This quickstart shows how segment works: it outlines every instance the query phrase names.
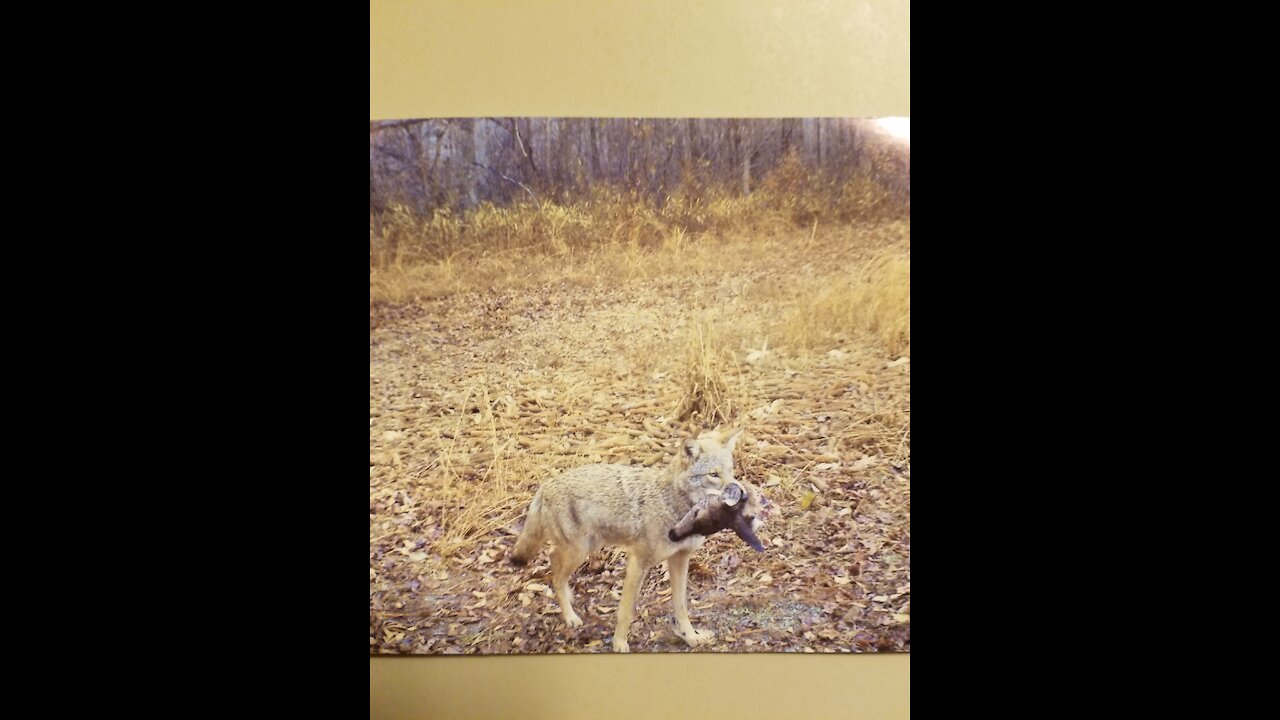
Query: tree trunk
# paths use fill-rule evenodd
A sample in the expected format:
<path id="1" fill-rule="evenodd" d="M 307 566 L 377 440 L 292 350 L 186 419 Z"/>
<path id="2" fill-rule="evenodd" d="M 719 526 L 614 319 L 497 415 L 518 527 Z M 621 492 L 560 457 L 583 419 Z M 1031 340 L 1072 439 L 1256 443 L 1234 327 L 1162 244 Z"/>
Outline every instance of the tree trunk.
<path id="1" fill-rule="evenodd" d="M 552 139 L 552 121 L 550 117 L 544 118 L 544 151 L 542 156 L 544 161 L 544 170 L 546 177 L 546 184 L 553 194 L 558 193 L 558 186 L 553 175 L 554 171 L 553 164 Z"/>
<path id="2" fill-rule="evenodd" d="M 382 239 L 382 226 L 380 217 L 381 213 L 381 203 L 378 197 L 372 161 L 370 164 L 370 211 L 375 235 L 378 239 Z"/>
<path id="3" fill-rule="evenodd" d="M 597 120 L 593 118 L 587 120 L 589 127 L 590 159 L 591 164 L 592 180 L 599 179 L 602 174 L 597 135 Z"/>
<path id="4" fill-rule="evenodd" d="M 693 165 L 694 137 L 694 120 L 690 118 L 686 120 L 686 133 L 684 152 L 684 162 L 687 168 L 692 169 Z"/>
<path id="5" fill-rule="evenodd" d="M 526 144 L 520 132 L 518 120 L 513 118 L 511 122 L 512 128 L 513 146 L 516 150 L 516 162 L 518 167 L 521 155 L 526 160 L 531 171 L 528 177 L 529 180 L 536 183 L 538 172 L 533 156 L 532 149 L 532 143 Z"/>
<path id="6" fill-rule="evenodd" d="M 421 199 L 416 203 L 419 214 L 426 214 L 426 202 L 430 196 L 430 180 L 425 149 L 421 141 L 417 128 L 405 127 L 405 131 L 409 136 L 414 161 L 417 170 L 421 188 Z"/>
<path id="7" fill-rule="evenodd" d="M 478 204 L 476 176 L 472 169 L 477 165 L 477 155 L 476 151 L 477 141 L 476 133 L 478 124 L 475 119 L 466 121 L 463 152 L 463 159 L 464 165 L 463 170 L 464 184 L 468 207 L 474 207 Z"/>
<path id="8" fill-rule="evenodd" d="M 823 143 L 822 123 L 822 119 L 818 118 L 816 121 L 817 135 L 817 149 L 818 165 L 820 169 L 825 169 L 825 151 Z"/>

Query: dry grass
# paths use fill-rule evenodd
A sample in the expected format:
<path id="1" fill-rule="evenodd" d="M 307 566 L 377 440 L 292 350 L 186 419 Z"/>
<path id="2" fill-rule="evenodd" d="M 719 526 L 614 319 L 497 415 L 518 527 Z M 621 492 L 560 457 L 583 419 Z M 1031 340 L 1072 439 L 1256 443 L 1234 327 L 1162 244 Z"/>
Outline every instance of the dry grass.
<path id="1" fill-rule="evenodd" d="M 602 414 L 584 410 L 571 391 L 545 395 L 534 402 L 521 401 L 519 409 L 503 418 L 478 391 L 477 412 L 458 416 L 457 420 L 435 423 L 434 437 L 403 457 L 413 454 L 432 458 L 432 462 L 407 473 L 400 453 L 370 455 L 379 476 L 421 475 L 434 478 L 429 501 L 440 532 L 425 549 L 447 559 L 474 546 L 479 541 L 516 527 L 538 482 L 558 471 L 593 462 L 618 462 L 652 466 L 669 462 L 680 437 L 726 422 L 736 413 L 725 351 L 716 349 L 708 334 L 693 333 L 689 342 L 678 400 L 673 403 L 670 397 L 650 403 L 628 403 Z M 371 503 L 381 500 L 385 507 L 394 508 L 405 496 L 395 485 L 371 482 Z M 688 409 L 671 421 L 654 420 L 673 405 Z M 635 417 L 645 418 L 637 429 Z M 630 414 L 639 405 L 639 414 Z"/>
<path id="2" fill-rule="evenodd" d="M 741 238 L 722 240 L 703 238 L 692 240 L 682 229 L 676 228 L 652 245 L 647 246 L 632 242 L 583 247 L 517 248 L 480 252 L 469 250 L 436 260 L 415 260 L 402 258 L 373 267 L 370 272 L 370 305 L 382 303 L 404 304 L 472 291 L 500 288 L 515 289 L 562 283 L 574 286 L 589 286 L 658 277 L 693 275 L 715 269 L 721 262 L 723 253 L 744 245 Z"/>
<path id="3" fill-rule="evenodd" d="M 438 481 L 431 493 L 440 532 L 428 549 L 446 558 L 515 527 L 537 483 L 552 473 L 589 462 L 619 462 L 652 465 L 669 461 L 680 437 L 729 423 L 749 428 L 740 456 L 744 475 L 769 486 L 767 492 L 785 502 L 800 502 L 812 487 L 805 477 L 825 462 L 877 455 L 896 460 L 909 458 L 909 424 L 904 397 L 870 411 L 857 410 L 875 373 L 884 373 L 883 355 L 862 353 L 839 359 L 790 356 L 785 347 L 820 348 L 846 333 L 871 333 L 891 356 L 909 349 L 909 253 L 896 246 L 812 293 L 796 292 L 784 306 L 783 348 L 767 348 L 768 361 L 748 364 L 741 349 L 768 331 L 760 315 L 733 304 L 725 308 L 712 305 L 673 324 L 682 327 L 670 341 L 639 341 L 626 354 L 592 364 L 555 362 L 551 369 L 559 382 L 518 387 L 509 375 L 505 385 L 513 394 L 503 395 L 482 375 L 431 405 L 438 418 L 425 421 L 432 433 L 412 451 L 433 461 L 426 471 Z M 830 422 L 821 445 L 800 449 L 812 441 L 790 429 L 798 421 Z M 566 359 L 577 338 L 564 337 L 559 353 Z M 618 399 L 611 402 L 601 394 L 612 389 Z M 810 369 L 797 377 L 791 366 Z M 380 457 L 375 464 L 398 464 Z M 655 397 L 646 386 L 662 388 Z"/>
<path id="4" fill-rule="evenodd" d="M 592 651 L 569 635 L 546 631 L 551 598 L 519 599 L 530 580 L 545 584 L 546 554 L 532 568 L 517 572 L 502 562 L 536 487 L 554 473 L 597 461 L 655 467 L 674 459 L 681 439 L 721 424 L 744 428 L 737 452 L 738 476 L 761 487 L 775 508 L 766 539 L 776 549 L 733 568 L 724 562 L 742 549 L 724 538 L 701 551 L 698 562 L 737 584 L 723 592 L 704 582 L 698 595 L 709 602 L 739 602 L 736 588 L 755 587 L 762 572 L 816 604 L 822 577 L 851 577 L 866 594 L 895 594 L 909 578 L 904 540 L 909 534 L 909 363 L 892 363 L 899 349 L 909 352 L 909 225 L 901 224 L 788 226 L 784 231 L 655 229 L 640 210 L 614 227 L 618 238 L 594 245 L 574 235 L 574 219 L 552 226 L 560 241 L 475 251 L 464 242 L 439 259 L 407 253 L 371 271 L 371 299 L 440 297 L 413 312 L 396 311 L 370 335 L 370 558 L 371 646 L 382 652 L 441 652 L 445 645 L 466 652 Z M 585 619 L 601 627 L 622 567 L 616 553 L 597 559 L 605 571 L 580 573 L 575 581 Z M 878 627 L 894 613 L 874 603 L 854 608 L 860 628 Z M 853 552 L 812 552 L 830 541 L 868 554 L 860 574 L 852 575 Z M 651 591 L 641 598 L 652 610 L 670 600 Z"/>
<path id="5" fill-rule="evenodd" d="M 382 237 L 370 237 L 370 303 L 400 305 L 478 289 L 522 287 L 561 282 L 585 286 L 601 281 L 695 274 L 723 266 L 725 246 L 746 246 L 748 252 L 767 252 L 763 244 L 776 243 L 802 229 L 812 238 L 820 227 L 872 226 L 902 218 L 905 210 L 876 182 L 861 174 L 841 183 L 809 172 L 795 161 L 785 162 L 750 195 L 743 197 L 726 188 L 712 188 L 696 196 L 676 192 L 657 206 L 634 194 L 600 186 L 576 203 L 523 202 L 502 208 L 487 203 L 461 214 L 441 208 L 425 218 L 398 204 L 382 222 Z"/>
<path id="6" fill-rule="evenodd" d="M 572 356 L 572 349 L 593 333 L 579 324 L 579 336 L 532 337 L 529 346 L 506 348 L 550 373 L 522 387 L 509 374 L 500 385 L 482 375 L 440 392 L 423 416 L 422 408 L 402 417 L 429 431 L 415 442 L 379 442 L 386 452 L 371 452 L 371 477 L 406 475 L 399 457 L 431 458 L 430 463 L 409 472 L 432 478 L 431 516 L 439 530 L 427 548 L 445 559 L 483 539 L 497 537 L 517 525 L 535 485 L 553 472 L 590 462 L 632 462 L 647 465 L 668 461 L 681 436 L 728 423 L 745 425 L 752 442 L 743 444 L 743 471 L 760 482 L 776 481 L 770 492 L 797 501 L 810 487 L 797 479 L 829 456 L 854 457 L 874 451 L 886 457 L 909 457 L 907 416 L 897 404 L 845 417 L 843 424 L 826 429 L 826 445 L 796 459 L 775 454 L 782 448 L 795 449 L 798 438 L 786 425 L 840 405 L 831 394 L 830 370 L 814 369 L 814 379 L 789 371 L 815 363 L 788 353 L 848 345 L 852 335 L 876 340 L 890 356 L 910 352 L 909 249 L 901 240 L 910 228 L 893 226 L 850 234 L 849 227 L 793 232 L 774 239 L 739 236 L 693 239 L 684 231 L 673 231 L 649 248 L 634 242 L 542 252 L 530 247 L 491 252 L 463 263 L 451 257 L 432 262 L 400 260 L 371 272 L 371 296 L 398 303 L 500 286 L 526 299 L 577 293 L 598 298 L 662 287 L 681 300 L 679 316 L 656 312 L 627 319 L 657 325 L 644 334 L 619 324 L 608 327 L 627 334 L 624 352 L 587 366 Z M 403 497 L 371 481 L 371 501 L 393 509 Z M 725 267 L 751 268 L 763 276 L 757 282 L 724 280 Z M 883 368 L 883 360 L 867 356 L 857 361 Z M 840 253 L 860 246 L 865 259 Z M 854 373 L 849 387 L 857 388 L 865 374 Z M 786 385 L 760 381 L 780 374 Z M 601 394 L 610 391 L 618 397 L 610 404 Z M 756 448 L 757 439 L 772 447 Z"/>
<path id="7" fill-rule="evenodd" d="M 910 355 L 910 248 L 894 247 L 881 253 L 869 262 L 828 280 L 815 292 L 802 295 L 784 326 L 784 343 L 795 348 L 819 348 L 836 346 L 852 334 L 867 333 L 878 339 L 891 355 Z"/>
<path id="8" fill-rule="evenodd" d="M 695 324 L 687 336 L 682 366 L 680 372 L 680 396 L 676 405 L 675 416 L 678 421 L 688 421 L 708 427 L 730 422 L 735 419 L 738 403 L 730 389 L 733 380 L 726 369 L 732 365 L 732 356 L 710 322 L 704 320 Z"/>
<path id="9" fill-rule="evenodd" d="M 383 224 L 384 238 L 371 241 L 370 305 L 407 305 L 433 298 L 459 297 L 438 319 L 460 333 L 440 348 L 476 340 L 476 330 L 506 316 L 476 307 L 475 299 L 506 292 L 510 304 L 545 314 L 559 296 L 591 295 L 594 309 L 610 297 L 625 296 L 637 312 L 654 303 L 646 330 L 609 324 L 608 334 L 626 333 L 625 351 L 590 365 L 573 353 L 595 334 L 579 320 L 548 336 L 529 330 L 527 347 L 503 340 L 486 361 L 424 357 L 431 367 L 469 375 L 457 380 L 406 380 L 414 387 L 431 387 L 432 397 L 410 402 L 371 397 L 371 513 L 392 522 L 375 537 L 430 535 L 422 548 L 446 560 L 507 534 L 518 522 L 536 485 L 551 473 L 588 462 L 663 463 L 673 456 L 680 437 L 719 425 L 745 424 L 752 442 L 742 444 L 743 470 L 762 483 L 775 478 L 774 492 L 794 501 L 810 486 L 798 479 L 836 453 L 851 457 L 872 451 L 905 455 L 907 417 L 890 407 L 871 418 L 848 411 L 840 427 L 830 427 L 824 446 L 799 450 L 811 441 L 788 428 L 801 419 L 852 403 L 852 394 L 833 402 L 828 381 L 796 376 L 772 358 L 746 365 L 747 349 L 765 346 L 773 353 L 833 346 L 852 333 L 871 334 L 893 354 L 909 351 L 909 251 L 900 243 L 910 224 L 885 222 L 896 217 L 882 191 L 862 181 L 840 185 L 818 183 L 790 163 L 748 198 L 716 191 L 697 198 L 675 195 L 657 207 L 626 194 L 603 189 L 577 204 L 525 203 L 503 208 L 485 205 L 461 215 L 439 210 L 427 219 L 398 207 Z M 738 305 L 751 272 L 760 278 L 753 294 L 768 307 Z M 894 242 L 899 245 L 865 263 L 869 249 Z M 760 413 L 776 396 L 785 398 L 783 410 Z M 421 525 L 395 524 L 411 516 Z"/>

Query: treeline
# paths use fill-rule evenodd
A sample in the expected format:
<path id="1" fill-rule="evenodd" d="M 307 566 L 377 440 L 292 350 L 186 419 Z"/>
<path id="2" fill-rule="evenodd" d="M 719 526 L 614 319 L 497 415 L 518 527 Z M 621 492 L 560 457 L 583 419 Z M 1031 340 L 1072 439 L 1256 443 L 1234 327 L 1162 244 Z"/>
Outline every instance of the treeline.
<path id="1" fill-rule="evenodd" d="M 377 236 L 382 216 L 395 205 L 428 217 L 439 209 L 465 210 L 487 202 L 500 206 L 523 200 L 568 204 L 580 200 L 603 184 L 637 194 L 638 198 L 659 205 L 676 195 L 689 196 L 715 192 L 749 196 L 784 159 L 828 186 L 872 180 L 909 209 L 909 146 L 888 139 L 873 121 L 857 119 L 623 119 L 561 118 L 462 118 L 370 122 L 370 223 Z"/>

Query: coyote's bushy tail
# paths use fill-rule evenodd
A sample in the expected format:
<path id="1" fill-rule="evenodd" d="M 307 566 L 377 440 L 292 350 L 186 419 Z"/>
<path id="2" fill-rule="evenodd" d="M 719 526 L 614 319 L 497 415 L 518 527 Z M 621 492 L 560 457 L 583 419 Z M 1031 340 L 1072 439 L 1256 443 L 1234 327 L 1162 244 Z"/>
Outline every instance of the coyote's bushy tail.
<path id="1" fill-rule="evenodd" d="M 517 566 L 524 566 L 535 557 L 542 544 L 541 503 L 541 489 L 535 495 L 529 506 L 524 527 L 508 558 L 510 563 Z"/>

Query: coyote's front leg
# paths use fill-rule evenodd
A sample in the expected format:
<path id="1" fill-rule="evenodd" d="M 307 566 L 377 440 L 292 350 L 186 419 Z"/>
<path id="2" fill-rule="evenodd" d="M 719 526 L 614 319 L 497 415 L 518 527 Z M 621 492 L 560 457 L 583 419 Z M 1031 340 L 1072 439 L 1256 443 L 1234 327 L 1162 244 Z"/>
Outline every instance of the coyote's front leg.
<path id="1" fill-rule="evenodd" d="M 677 632 L 687 643 L 691 647 L 698 647 L 714 641 L 714 633 L 708 630 L 698 631 L 693 628 L 689 619 L 686 604 L 687 581 L 688 567 L 691 551 L 683 551 L 675 554 L 668 559 L 668 566 L 672 591 L 672 599 Z"/>
<path id="2" fill-rule="evenodd" d="M 620 604 L 617 611 L 617 623 L 612 643 L 613 651 L 621 653 L 629 653 L 629 647 L 627 640 L 634 612 L 636 597 L 641 582 L 649 565 L 641 558 L 633 552 L 629 550 L 626 570 Z"/>

